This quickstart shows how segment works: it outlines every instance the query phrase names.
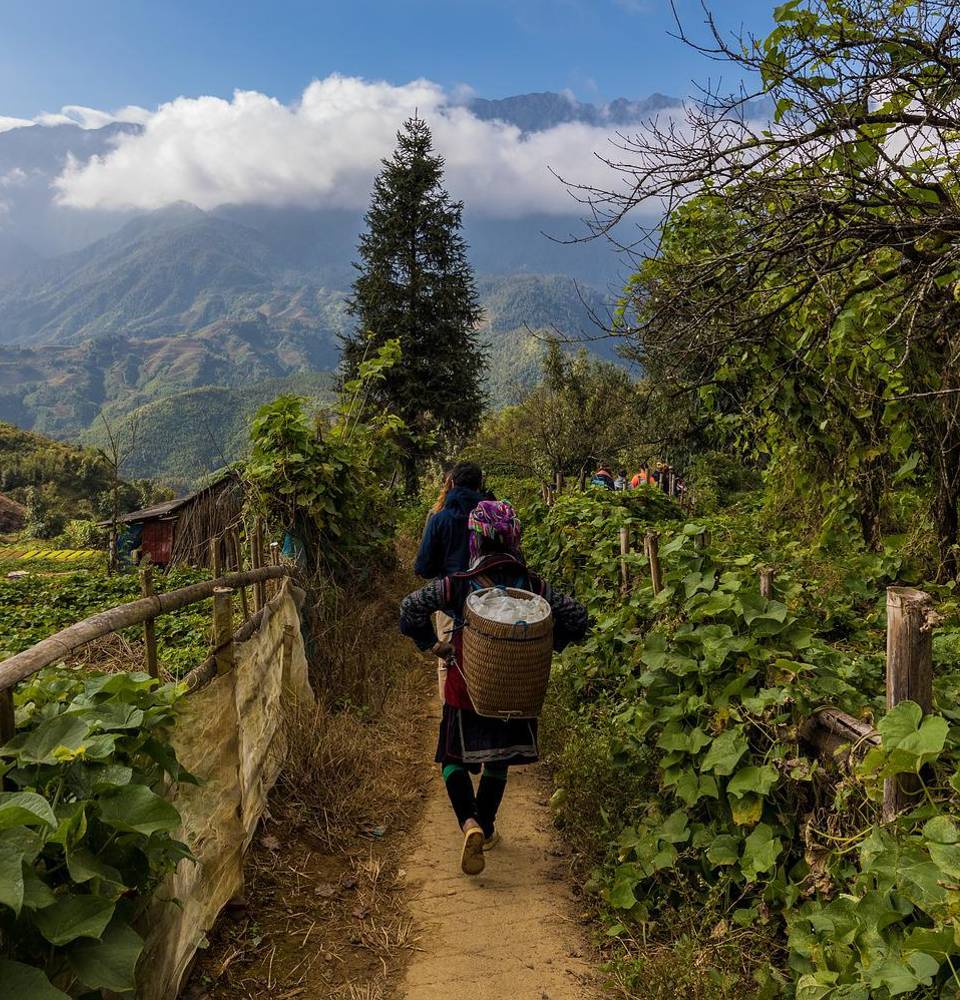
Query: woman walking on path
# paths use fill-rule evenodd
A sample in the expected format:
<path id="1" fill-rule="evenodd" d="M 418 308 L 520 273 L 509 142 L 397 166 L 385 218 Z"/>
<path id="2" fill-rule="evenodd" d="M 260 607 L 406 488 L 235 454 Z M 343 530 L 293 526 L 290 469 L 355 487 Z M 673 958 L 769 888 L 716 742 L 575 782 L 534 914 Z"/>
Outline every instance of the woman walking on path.
<path id="1" fill-rule="evenodd" d="M 494 585 L 530 590 L 549 602 L 554 620 L 554 648 L 558 651 L 584 636 L 587 625 L 587 610 L 575 600 L 552 590 L 549 584 L 525 568 L 520 548 L 521 528 L 513 508 L 505 502 L 483 501 L 468 516 L 470 568 L 435 580 L 405 598 L 401 604 L 400 631 L 414 640 L 422 651 L 431 650 L 450 663 L 444 691 L 444 706 L 435 761 L 441 765 L 446 789 L 464 837 L 461 867 L 466 874 L 479 874 L 485 866 L 484 853 L 500 840 L 495 828 L 496 815 L 505 790 L 508 766 L 533 763 L 538 760 L 536 719 L 503 720 L 481 717 L 474 711 L 461 669 L 463 613 L 468 594 Z M 432 616 L 438 610 L 452 616 L 455 626 L 452 643 L 436 637 Z M 479 772 L 483 770 L 476 793 L 470 776 Z"/>
<path id="2" fill-rule="evenodd" d="M 442 508 L 428 519 L 414 565 L 414 570 L 418 576 L 427 579 L 439 578 L 467 568 L 469 562 L 468 539 L 468 520 L 470 512 L 482 500 L 487 499 L 482 490 L 483 473 L 480 466 L 474 463 L 457 463 L 450 472 L 451 487 L 445 494 Z"/>

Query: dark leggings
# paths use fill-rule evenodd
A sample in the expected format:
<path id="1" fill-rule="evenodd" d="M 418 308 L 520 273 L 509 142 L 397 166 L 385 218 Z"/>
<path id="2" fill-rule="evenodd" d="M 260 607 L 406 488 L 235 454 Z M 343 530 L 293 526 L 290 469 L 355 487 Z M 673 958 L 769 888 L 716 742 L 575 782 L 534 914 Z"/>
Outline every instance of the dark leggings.
<path id="1" fill-rule="evenodd" d="M 485 838 L 493 835 L 497 812 L 503 797 L 507 780 L 508 770 L 507 766 L 485 765 L 475 795 L 472 779 L 466 767 L 460 764 L 448 764 L 443 767 L 443 776 L 447 792 L 461 828 L 467 820 L 474 819 L 481 825 Z"/>

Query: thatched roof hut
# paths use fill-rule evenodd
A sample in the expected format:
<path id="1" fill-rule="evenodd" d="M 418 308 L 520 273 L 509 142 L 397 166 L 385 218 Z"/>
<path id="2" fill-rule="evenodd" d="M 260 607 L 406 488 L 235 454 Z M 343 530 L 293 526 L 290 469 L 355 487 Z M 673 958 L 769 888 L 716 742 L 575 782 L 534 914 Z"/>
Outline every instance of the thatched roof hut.
<path id="1" fill-rule="evenodd" d="M 28 511 L 21 505 L 0 492 L 0 533 L 7 533 L 19 531 L 26 525 L 28 517 Z"/>
<path id="2" fill-rule="evenodd" d="M 142 556 L 149 555 L 152 562 L 164 566 L 178 565 L 209 566 L 211 539 L 222 539 L 227 531 L 241 527 L 244 495 L 243 484 L 236 472 L 228 471 L 219 478 L 187 496 L 123 515 L 119 520 L 133 532 L 140 532 L 137 547 Z"/>

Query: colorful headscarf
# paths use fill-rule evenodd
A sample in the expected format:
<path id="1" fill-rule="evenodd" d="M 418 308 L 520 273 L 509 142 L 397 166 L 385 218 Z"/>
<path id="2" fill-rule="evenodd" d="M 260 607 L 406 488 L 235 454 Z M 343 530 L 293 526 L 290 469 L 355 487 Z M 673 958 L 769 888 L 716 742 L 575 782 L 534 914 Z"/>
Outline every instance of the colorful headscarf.
<path id="1" fill-rule="evenodd" d="M 485 537 L 500 544 L 504 550 L 520 559 L 521 524 L 513 508 L 508 502 L 491 500 L 480 502 L 470 513 L 468 522 L 469 536 L 469 552 L 472 560 L 479 557 L 481 541 Z"/>

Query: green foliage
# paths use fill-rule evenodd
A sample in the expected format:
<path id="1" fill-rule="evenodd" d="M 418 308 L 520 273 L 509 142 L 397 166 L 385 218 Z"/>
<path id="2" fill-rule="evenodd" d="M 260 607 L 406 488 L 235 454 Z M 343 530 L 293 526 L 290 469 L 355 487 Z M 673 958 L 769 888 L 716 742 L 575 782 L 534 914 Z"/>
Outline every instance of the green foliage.
<path id="1" fill-rule="evenodd" d="M 590 470 L 598 461 L 609 461 L 623 454 L 638 438 L 636 413 L 640 391 L 624 368 L 590 356 L 584 349 L 575 354 L 564 352 L 554 336 L 548 342 L 543 361 L 544 377 L 522 400 L 487 419 L 468 451 L 485 469 L 497 474 L 522 477 L 535 476 L 552 481 L 558 471 L 575 477 L 583 470 Z"/>
<path id="2" fill-rule="evenodd" d="M 86 502 L 87 510 L 92 511 L 91 501 L 110 486 L 110 471 L 106 462 L 94 450 L 76 447 L 0 422 L 0 492 L 8 493 L 26 506 L 33 504 L 32 521 L 42 531 L 47 531 L 45 518 L 58 503 L 70 504 L 75 512 L 77 502 Z M 52 537 L 59 532 L 53 529 L 52 533 L 39 534 L 35 537 Z"/>
<path id="3" fill-rule="evenodd" d="M 404 420 L 407 430 L 404 446 L 407 492 L 415 493 L 418 461 L 430 455 L 455 450 L 476 427 L 483 407 L 482 384 L 484 360 L 475 326 L 482 317 L 461 231 L 462 203 L 452 202 L 443 187 L 443 159 L 433 152 L 431 132 L 424 121 L 416 117 L 407 120 L 397 137 L 397 148 L 376 179 L 359 250 L 361 261 L 349 308 L 360 324 L 357 333 L 343 340 L 343 367 L 348 378 L 355 377 L 364 358 L 393 338 L 399 341 L 403 356 L 374 389 L 369 402 L 374 407 L 386 407 Z"/>
<path id="4" fill-rule="evenodd" d="M 867 754 L 857 773 L 837 782 L 799 751 L 797 724 L 821 703 L 880 715 L 883 702 L 881 611 L 876 584 L 897 570 L 894 559 L 862 557 L 833 590 L 806 574 L 787 532 L 773 533 L 758 551 L 749 518 L 728 515 L 682 526 L 662 520 L 663 497 L 651 491 L 655 508 L 635 507 L 648 499 L 606 494 L 561 496 L 550 510 L 535 504 L 529 511 L 524 541 L 529 560 L 548 577 L 561 581 L 587 603 L 596 622 L 588 641 L 564 653 L 559 675 L 566 718 L 550 740 L 565 788 L 558 815 L 575 829 L 580 819 L 566 804 L 590 802 L 575 784 L 615 786 L 615 771 L 647 770 L 650 783 L 637 787 L 634 799 L 592 807 L 594 837 L 606 834 L 606 849 L 594 847 L 594 886 L 619 928 L 670 926 L 695 893 L 704 926 L 721 939 L 735 931 L 786 935 L 795 995 L 813 1000 L 883 999 L 919 989 L 950 996 L 960 948 L 952 936 L 960 895 L 957 885 L 958 744 L 950 732 L 956 685 L 942 681 L 943 713 L 925 717 L 916 705 L 905 703 L 880 718 L 881 746 Z M 647 525 L 657 519 L 665 588 L 654 597 L 640 555 L 627 557 L 638 580 L 626 599 L 618 596 L 618 527 Z M 883 778 L 900 773 L 921 774 L 926 796 L 915 813 L 883 829 L 877 825 Z M 774 558 L 780 566 L 775 600 L 759 595 L 756 567 Z M 694 540 L 708 526 L 712 547 L 699 549 Z M 600 733 L 586 750 L 579 744 L 594 725 Z M 577 770 L 577 758 L 592 761 L 589 776 Z"/>
<path id="5" fill-rule="evenodd" d="M 160 794 L 166 782 L 194 780 L 178 767 L 175 756 L 163 739 L 173 724 L 177 689 L 140 674 L 78 675 L 52 668 L 20 685 L 15 695 L 19 734 L 0 751 L 0 768 L 11 791 L 0 792 L 0 946 L 4 989 L 19 988 L 23 997 L 100 997 L 106 991 L 125 993 L 133 990 L 142 941 L 132 925 L 155 887 L 190 851 L 171 836 L 180 824 L 179 812 Z"/>
<path id="6" fill-rule="evenodd" d="M 258 503 L 275 526 L 296 538 L 312 573 L 327 568 L 339 573 L 361 570 L 387 557 L 396 519 L 389 509 L 389 494 L 383 483 L 395 465 L 398 452 L 397 439 L 406 433 L 402 422 L 387 411 L 371 416 L 367 407 L 372 390 L 386 378 L 400 358 L 399 342 L 391 340 L 358 366 L 357 377 L 346 382 L 335 420 L 327 425 L 320 417 L 312 426 L 303 412 L 303 399 L 286 395 L 261 408 L 251 427 L 253 450 L 245 472 L 258 493 Z"/>

